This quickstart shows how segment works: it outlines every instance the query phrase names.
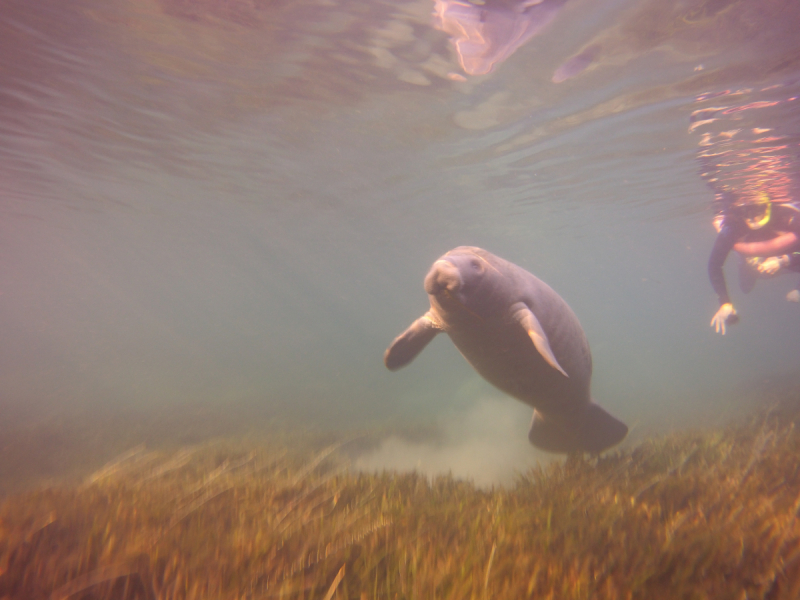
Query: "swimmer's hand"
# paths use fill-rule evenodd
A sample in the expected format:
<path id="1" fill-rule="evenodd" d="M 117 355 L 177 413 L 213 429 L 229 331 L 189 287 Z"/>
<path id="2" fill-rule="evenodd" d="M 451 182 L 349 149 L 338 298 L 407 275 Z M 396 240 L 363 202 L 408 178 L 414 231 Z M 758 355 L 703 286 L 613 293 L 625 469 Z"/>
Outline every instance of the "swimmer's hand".
<path id="1" fill-rule="evenodd" d="M 724 303 L 719 309 L 712 319 L 710 325 L 710 326 L 715 327 L 716 332 L 725 335 L 726 331 L 726 324 L 734 324 L 738 322 L 739 318 L 732 304 L 730 303 Z"/>
<path id="2" fill-rule="evenodd" d="M 789 292 L 786 297 L 786 300 L 792 302 L 800 302 L 800 290 L 795 289 Z"/>
<path id="3" fill-rule="evenodd" d="M 774 275 L 783 267 L 789 266 L 789 258 L 786 254 L 782 256 L 772 257 L 767 258 L 757 266 L 759 273 L 766 275 Z"/>

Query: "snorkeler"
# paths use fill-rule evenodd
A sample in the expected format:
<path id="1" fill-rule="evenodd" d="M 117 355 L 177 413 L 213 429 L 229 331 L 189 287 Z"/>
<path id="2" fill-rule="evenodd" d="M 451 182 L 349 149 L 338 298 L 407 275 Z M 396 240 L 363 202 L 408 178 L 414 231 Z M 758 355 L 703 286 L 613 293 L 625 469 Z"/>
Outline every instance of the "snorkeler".
<path id="1" fill-rule="evenodd" d="M 726 325 L 738 322 L 738 316 L 728 294 L 723 269 L 724 262 L 731 250 L 735 250 L 745 257 L 749 265 L 763 275 L 774 275 L 783 268 L 800 272 L 800 209 L 792 203 L 774 203 L 767 194 L 761 194 L 757 200 L 741 203 L 730 203 L 714 221 L 718 234 L 710 255 L 708 266 L 709 277 L 713 288 L 719 297 L 720 307 L 713 317 L 710 324 L 717 333 L 726 334 Z M 800 302 L 800 291 L 794 290 L 787 295 L 787 300 Z"/>

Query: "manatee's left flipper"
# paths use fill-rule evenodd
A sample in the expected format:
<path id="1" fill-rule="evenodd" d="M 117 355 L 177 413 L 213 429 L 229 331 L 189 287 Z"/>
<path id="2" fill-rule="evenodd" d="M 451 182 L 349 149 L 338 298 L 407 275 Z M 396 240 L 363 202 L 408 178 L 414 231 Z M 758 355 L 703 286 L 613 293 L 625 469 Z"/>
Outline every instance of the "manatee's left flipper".
<path id="1" fill-rule="evenodd" d="M 540 355 L 554 368 L 560 371 L 565 377 L 569 377 L 565 370 L 561 367 L 553 353 L 546 334 L 541 325 L 536 317 L 526 304 L 519 302 L 511 306 L 511 316 L 525 329 L 535 346 Z"/>
<path id="2" fill-rule="evenodd" d="M 394 371 L 410 363 L 442 329 L 429 311 L 417 320 L 403 333 L 394 340 L 384 354 L 384 361 L 387 368 Z"/>

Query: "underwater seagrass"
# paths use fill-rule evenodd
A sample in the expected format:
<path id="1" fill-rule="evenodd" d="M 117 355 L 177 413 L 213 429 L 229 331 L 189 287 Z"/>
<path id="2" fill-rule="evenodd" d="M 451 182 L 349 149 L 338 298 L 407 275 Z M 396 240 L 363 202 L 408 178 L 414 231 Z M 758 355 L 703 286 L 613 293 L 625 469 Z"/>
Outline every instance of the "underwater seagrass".
<path id="1" fill-rule="evenodd" d="M 647 440 L 636 447 L 590 460 L 575 457 L 530 471 L 508 488 L 481 489 L 450 477 L 427 478 L 415 473 L 352 474 L 339 443 L 301 457 L 288 448 L 266 445 L 250 448 L 216 443 L 168 454 L 136 448 L 78 484 L 54 486 L 13 496 L 0 505 L 0 597 L 12 600 L 98 600 L 235 598 L 376 599 L 403 598 L 523 598 L 598 599 L 751 598 L 794 599 L 800 594 L 800 439 L 790 417 L 772 413 L 720 431 L 675 434 Z"/>

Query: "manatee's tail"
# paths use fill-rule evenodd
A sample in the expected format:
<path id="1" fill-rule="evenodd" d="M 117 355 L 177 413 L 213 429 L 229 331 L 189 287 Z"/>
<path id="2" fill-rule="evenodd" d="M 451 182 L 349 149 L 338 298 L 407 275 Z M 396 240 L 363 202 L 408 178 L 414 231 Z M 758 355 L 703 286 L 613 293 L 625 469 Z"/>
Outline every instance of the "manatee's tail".
<path id="1" fill-rule="evenodd" d="M 607 412 L 596 403 L 590 402 L 576 415 L 571 415 L 567 418 L 556 418 L 544 416 L 539 411 L 535 411 L 528 436 L 531 443 L 538 448 L 550 452 L 559 453 L 587 452 L 596 454 L 622 441 L 628 431 L 627 426 Z"/>

